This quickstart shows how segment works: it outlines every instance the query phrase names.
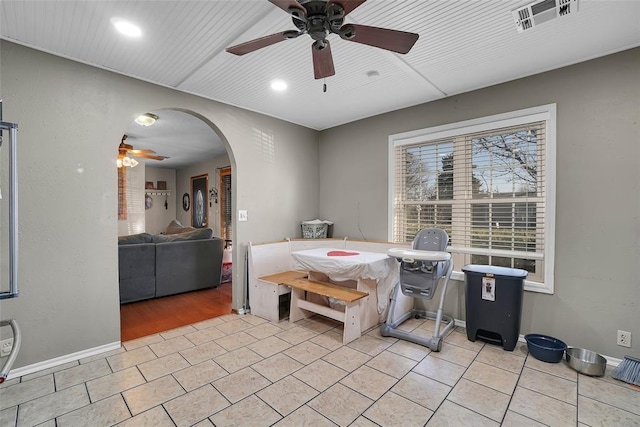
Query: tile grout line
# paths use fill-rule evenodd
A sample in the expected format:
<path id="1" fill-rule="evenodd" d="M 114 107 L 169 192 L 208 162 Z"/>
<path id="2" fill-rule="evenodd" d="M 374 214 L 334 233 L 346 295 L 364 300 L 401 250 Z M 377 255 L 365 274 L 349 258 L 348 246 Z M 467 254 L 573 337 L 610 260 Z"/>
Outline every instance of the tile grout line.
<path id="1" fill-rule="evenodd" d="M 495 421 L 487 416 L 467 407 L 450 400 L 448 398 L 455 388 L 464 377 L 464 375 L 467 371 L 471 365 L 477 358 L 479 354 L 482 349 L 487 344 L 485 343 L 478 351 L 469 365 L 470 366 L 465 367 L 464 366 L 465 370 L 462 374 L 456 381 L 456 382 L 447 393 L 429 419 L 425 425 L 427 425 L 431 419 L 443 405 L 445 401 L 449 401 L 451 403 L 462 407 L 486 419 L 491 421 Z M 432 351 L 424 358 L 431 356 Z M 446 361 L 450 363 L 454 363 L 444 359 L 440 359 Z M 455 344 L 447 343 L 447 344 L 456 346 Z M 508 409 L 508 405 L 505 411 L 505 415 Z M 463 365 L 455 364 L 458 366 L 462 366 Z M 443 339 L 443 345 L 444 343 L 444 337 Z M 499 421 L 498 424 L 502 424 Z M 450 332 L 453 333 L 453 330 Z"/>

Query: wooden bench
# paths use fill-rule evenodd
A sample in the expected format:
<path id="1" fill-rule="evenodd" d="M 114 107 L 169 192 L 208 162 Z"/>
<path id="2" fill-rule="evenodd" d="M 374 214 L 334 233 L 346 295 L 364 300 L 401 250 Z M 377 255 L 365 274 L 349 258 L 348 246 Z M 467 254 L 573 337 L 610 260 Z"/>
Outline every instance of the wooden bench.
<path id="1" fill-rule="evenodd" d="M 277 323 L 284 317 L 285 311 L 289 309 L 288 296 L 290 288 L 281 284 L 282 280 L 305 277 L 306 273 L 294 271 L 290 250 L 289 241 L 284 240 L 279 242 L 261 243 L 256 243 L 249 242 L 248 252 L 249 260 L 249 300 L 251 313 L 255 315 Z"/>
<path id="2" fill-rule="evenodd" d="M 284 282 L 295 279 L 303 279 L 309 276 L 307 272 L 291 270 L 258 277 L 256 281 L 256 285 L 253 290 L 251 309 L 254 314 L 267 319 L 278 324 L 281 315 L 286 316 L 286 312 L 280 309 L 280 296 L 290 293 L 290 288 L 284 285 Z M 260 301 L 259 306 L 257 301 Z"/>
<path id="3" fill-rule="evenodd" d="M 260 277 L 258 279 L 265 282 L 268 282 L 279 285 L 285 284 L 286 280 L 287 281 L 298 279 L 305 279 L 308 277 L 308 273 L 303 271 L 286 271 Z"/>
<path id="4" fill-rule="evenodd" d="M 330 283 L 311 280 L 300 278 L 293 278 L 282 282 L 282 284 L 292 287 L 289 321 L 295 322 L 311 316 L 308 312 L 316 313 L 333 319 L 344 323 L 343 334 L 343 344 L 347 344 L 361 336 L 360 320 L 360 301 L 364 298 L 368 296 L 368 293 Z M 345 312 L 307 300 L 306 293 L 309 293 L 335 299 L 345 303 Z"/>

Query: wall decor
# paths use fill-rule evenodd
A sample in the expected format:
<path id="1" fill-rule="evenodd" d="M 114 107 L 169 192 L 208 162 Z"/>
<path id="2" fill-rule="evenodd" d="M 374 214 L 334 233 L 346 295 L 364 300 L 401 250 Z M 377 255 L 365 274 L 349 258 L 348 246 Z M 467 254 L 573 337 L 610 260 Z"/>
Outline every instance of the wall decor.
<path id="1" fill-rule="evenodd" d="M 156 189 L 161 190 L 167 190 L 167 182 L 165 181 L 157 181 L 157 185 Z"/>
<path id="2" fill-rule="evenodd" d="M 209 204 L 210 208 L 212 205 L 212 201 L 217 204 L 218 202 L 218 193 L 216 189 L 214 188 L 210 188 L 209 191 Z"/>
<path id="3" fill-rule="evenodd" d="M 145 184 L 145 189 L 155 189 L 154 187 L 154 183 L 151 181 L 146 181 Z"/>
<path id="4" fill-rule="evenodd" d="M 207 226 L 208 216 L 208 208 L 207 204 L 208 190 L 208 174 L 204 174 L 202 175 L 191 177 L 191 195 L 193 206 L 191 218 L 192 218 L 192 226 L 198 228 L 202 228 Z"/>
<path id="5" fill-rule="evenodd" d="M 151 209 L 153 205 L 153 198 L 149 195 L 147 194 L 145 197 L 145 209 Z"/>
<path id="6" fill-rule="evenodd" d="M 190 207 L 190 197 L 188 193 L 184 193 L 182 199 L 182 205 L 184 212 L 189 211 Z"/>

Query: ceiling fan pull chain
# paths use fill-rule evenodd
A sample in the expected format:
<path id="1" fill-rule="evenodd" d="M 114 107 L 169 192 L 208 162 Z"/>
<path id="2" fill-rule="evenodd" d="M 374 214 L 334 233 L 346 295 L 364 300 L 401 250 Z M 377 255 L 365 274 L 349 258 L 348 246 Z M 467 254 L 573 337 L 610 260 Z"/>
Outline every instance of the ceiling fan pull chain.
<path id="1" fill-rule="evenodd" d="M 326 77 L 323 82 L 323 93 L 326 93 L 327 91 Z"/>

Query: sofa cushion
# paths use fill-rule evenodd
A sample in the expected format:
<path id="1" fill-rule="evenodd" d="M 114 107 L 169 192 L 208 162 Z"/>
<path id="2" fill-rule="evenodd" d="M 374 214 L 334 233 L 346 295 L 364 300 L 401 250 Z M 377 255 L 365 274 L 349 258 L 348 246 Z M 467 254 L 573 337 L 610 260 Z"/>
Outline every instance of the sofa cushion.
<path id="1" fill-rule="evenodd" d="M 182 233 L 195 230 L 195 228 L 193 227 L 188 226 L 184 226 L 177 220 L 172 220 L 165 230 L 163 234 L 169 235 Z"/>
<path id="2" fill-rule="evenodd" d="M 200 229 L 195 229 L 191 231 L 188 231 L 177 234 L 163 235 L 162 234 L 153 236 L 153 243 L 159 243 L 179 241 L 198 240 L 202 240 L 211 239 L 213 236 L 213 230 L 209 228 L 202 228 Z"/>
<path id="3" fill-rule="evenodd" d="M 118 244 L 121 245 L 137 244 L 148 243 L 153 243 L 153 235 L 146 233 L 140 233 L 132 235 L 124 236 L 118 236 Z"/>

